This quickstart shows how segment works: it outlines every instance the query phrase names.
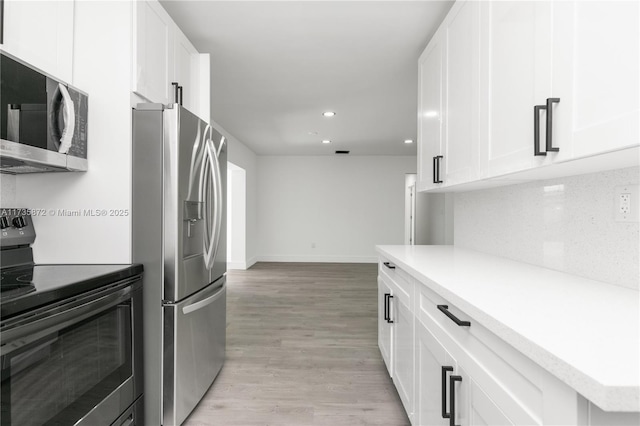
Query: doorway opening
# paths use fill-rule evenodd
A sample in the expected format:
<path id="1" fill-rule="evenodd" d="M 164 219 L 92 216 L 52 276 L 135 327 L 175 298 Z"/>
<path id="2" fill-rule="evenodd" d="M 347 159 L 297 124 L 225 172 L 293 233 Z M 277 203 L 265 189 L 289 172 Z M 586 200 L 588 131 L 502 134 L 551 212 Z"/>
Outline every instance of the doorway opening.
<path id="1" fill-rule="evenodd" d="M 247 269 L 246 260 L 246 170 L 228 161 L 227 166 L 227 269 L 239 269 L 243 270 Z"/>

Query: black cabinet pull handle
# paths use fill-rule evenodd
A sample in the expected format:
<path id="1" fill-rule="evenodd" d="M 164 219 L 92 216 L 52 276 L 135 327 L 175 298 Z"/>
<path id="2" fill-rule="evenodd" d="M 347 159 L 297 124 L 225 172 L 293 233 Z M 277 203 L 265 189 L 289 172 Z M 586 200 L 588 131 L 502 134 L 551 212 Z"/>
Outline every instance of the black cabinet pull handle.
<path id="1" fill-rule="evenodd" d="M 178 102 L 181 107 L 183 104 L 183 88 L 182 86 L 178 86 Z"/>
<path id="2" fill-rule="evenodd" d="M 433 157 L 433 162 L 434 176 L 433 183 L 443 183 L 443 182 L 440 178 L 440 161 L 443 157 L 442 155 L 438 155 L 438 156 Z"/>
<path id="3" fill-rule="evenodd" d="M 389 262 L 385 262 L 383 263 L 387 268 L 391 269 L 395 269 L 396 267 Z"/>
<path id="4" fill-rule="evenodd" d="M 389 321 L 388 304 L 388 298 L 390 295 L 389 293 L 385 293 L 384 296 L 384 318 L 387 322 Z"/>
<path id="5" fill-rule="evenodd" d="M 446 398 L 447 372 L 453 372 L 453 366 L 441 366 L 442 379 L 441 383 L 442 387 L 441 393 L 442 409 L 442 418 L 450 418 L 450 414 L 446 412 Z"/>
<path id="6" fill-rule="evenodd" d="M 394 323 L 394 322 L 391 318 L 391 300 L 394 296 L 390 294 L 388 297 L 388 306 L 389 304 L 388 313 L 388 317 L 387 322 L 390 323 Z"/>
<path id="7" fill-rule="evenodd" d="M 534 156 L 545 156 L 548 154 L 545 152 L 540 150 L 540 111 L 548 108 L 543 105 L 535 105 L 534 108 Z"/>
<path id="8" fill-rule="evenodd" d="M 553 112 L 553 103 L 559 103 L 561 99 L 557 98 L 547 98 L 546 103 L 547 116 L 546 119 L 546 152 L 558 152 L 559 148 L 552 146 L 552 134 Z"/>
<path id="9" fill-rule="evenodd" d="M 462 376 L 453 375 L 449 377 L 450 383 L 450 418 L 449 416 L 450 422 L 450 426 L 459 426 L 455 424 L 455 381 L 462 381 Z"/>
<path id="10" fill-rule="evenodd" d="M 172 86 L 174 86 L 174 103 L 178 103 L 179 95 L 178 96 L 179 88 L 178 90 L 179 84 L 178 82 L 171 82 Z"/>
<path id="11" fill-rule="evenodd" d="M 469 326 L 472 324 L 468 321 L 465 321 L 461 320 L 454 315 L 449 311 L 448 310 L 448 305 L 437 305 L 437 308 L 453 321 L 459 326 Z"/>

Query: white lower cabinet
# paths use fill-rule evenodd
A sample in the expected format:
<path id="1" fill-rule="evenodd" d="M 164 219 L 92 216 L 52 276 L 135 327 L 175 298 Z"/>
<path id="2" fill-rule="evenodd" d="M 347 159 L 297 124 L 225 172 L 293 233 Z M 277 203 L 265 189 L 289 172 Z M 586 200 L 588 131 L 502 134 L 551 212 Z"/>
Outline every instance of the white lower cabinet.
<path id="1" fill-rule="evenodd" d="M 540 423 L 525 413 L 516 399 L 501 399 L 502 408 L 488 396 L 468 369 L 456 359 L 421 321 L 417 321 L 416 342 L 416 411 L 414 425 L 502 425 L 523 424 L 532 425 Z M 517 423 L 508 417 L 503 410 L 505 408 L 520 413 L 520 422 Z"/>
<path id="2" fill-rule="evenodd" d="M 461 380 L 459 389 L 460 397 L 456 421 L 456 424 L 476 425 L 480 426 L 485 425 L 514 425 L 515 423 L 509 419 L 499 407 L 487 395 L 477 383 L 461 368 L 460 373 Z"/>
<path id="3" fill-rule="evenodd" d="M 387 367 L 388 372 L 391 374 L 392 370 L 392 355 L 391 351 L 392 331 L 391 324 L 388 320 L 388 312 L 389 308 L 388 301 L 388 297 L 392 294 L 390 286 L 381 278 L 378 278 L 378 344 L 384 361 Z"/>
<path id="4" fill-rule="evenodd" d="M 401 297 L 392 297 L 393 306 L 392 325 L 394 329 L 392 346 L 393 370 L 393 380 L 401 400 L 410 419 L 413 417 L 414 409 L 414 316 L 410 308 Z"/>
<path id="5" fill-rule="evenodd" d="M 448 367 L 455 368 L 455 362 L 445 349 L 427 328 L 418 321 L 416 328 L 416 401 L 414 421 L 413 425 L 440 425 L 444 426 L 449 424 L 449 420 L 442 416 L 443 410 L 446 406 L 446 402 L 443 398 L 446 392 L 443 386 L 447 379 L 443 380 L 443 368 Z"/>
<path id="6" fill-rule="evenodd" d="M 380 263 L 378 282 L 378 340 L 382 355 L 410 421 L 413 426 L 450 425 L 468 426 L 475 425 L 640 425 L 640 413 L 618 413 L 604 412 L 567 385 L 436 293 L 437 284 L 423 278 L 413 277 L 396 265 L 382 258 Z"/>

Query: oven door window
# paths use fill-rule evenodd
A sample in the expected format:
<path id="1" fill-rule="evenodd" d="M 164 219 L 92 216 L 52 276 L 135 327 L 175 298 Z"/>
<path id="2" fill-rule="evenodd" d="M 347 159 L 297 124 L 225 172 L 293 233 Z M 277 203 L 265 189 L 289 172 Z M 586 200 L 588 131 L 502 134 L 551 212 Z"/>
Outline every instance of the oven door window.
<path id="1" fill-rule="evenodd" d="M 7 426 L 73 425 L 132 375 L 131 301 L 113 307 L 95 316 L 44 337 L 2 357 L 0 425 Z"/>

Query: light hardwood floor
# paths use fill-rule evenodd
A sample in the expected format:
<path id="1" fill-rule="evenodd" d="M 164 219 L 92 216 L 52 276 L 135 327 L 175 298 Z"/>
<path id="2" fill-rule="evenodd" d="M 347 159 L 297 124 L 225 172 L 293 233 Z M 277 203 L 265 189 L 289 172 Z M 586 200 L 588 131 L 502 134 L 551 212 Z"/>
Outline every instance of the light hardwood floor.
<path id="1" fill-rule="evenodd" d="M 227 344 L 225 365 L 213 385 L 186 422 L 185 426 L 322 425 L 374 425 L 401 426 L 409 423 L 393 384 L 387 373 L 377 345 L 377 270 L 375 264 L 261 263 L 246 271 L 230 271 L 228 275 L 227 314 Z"/>

